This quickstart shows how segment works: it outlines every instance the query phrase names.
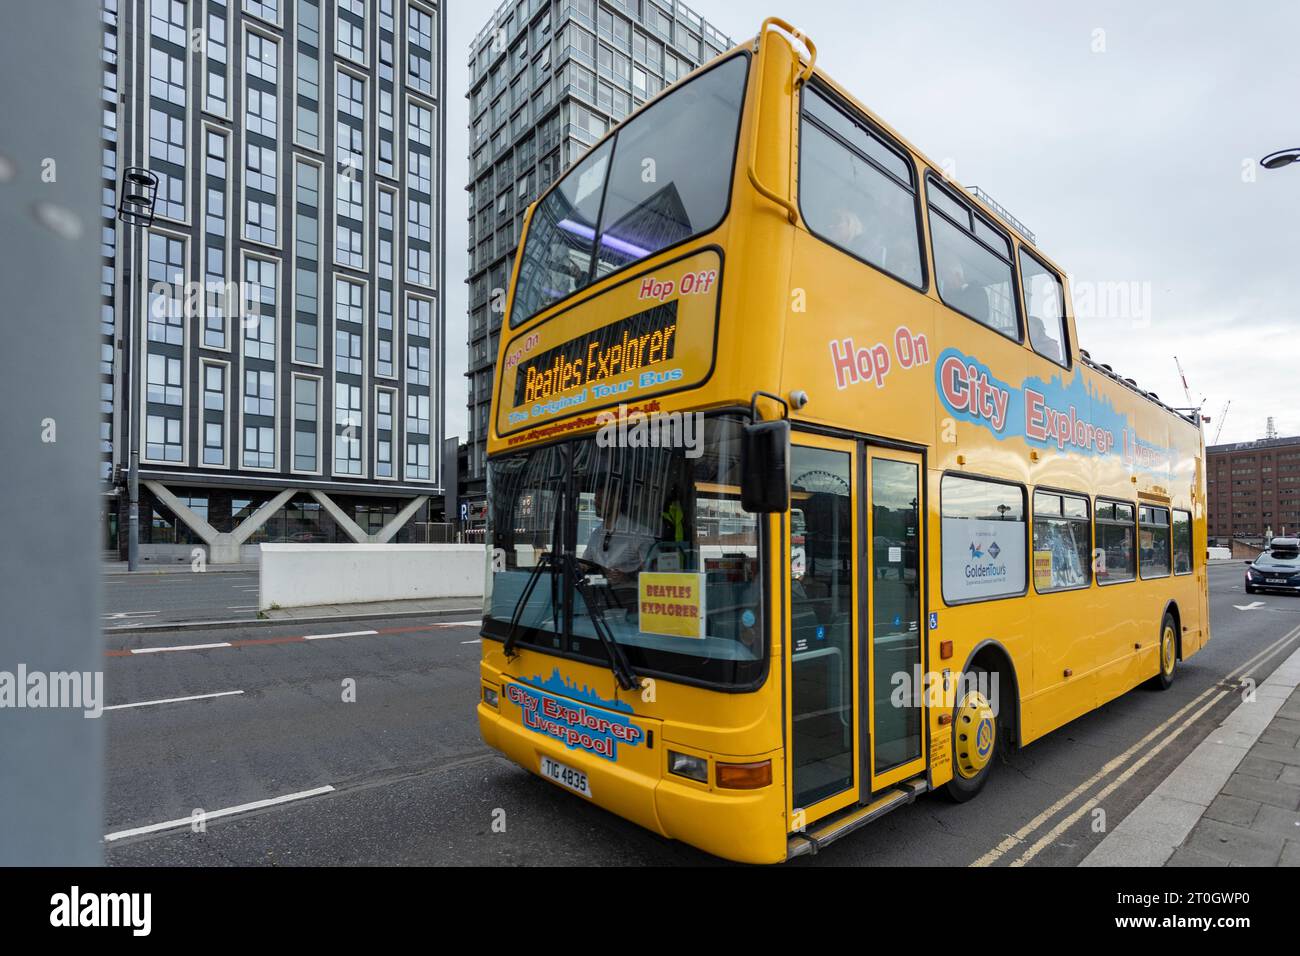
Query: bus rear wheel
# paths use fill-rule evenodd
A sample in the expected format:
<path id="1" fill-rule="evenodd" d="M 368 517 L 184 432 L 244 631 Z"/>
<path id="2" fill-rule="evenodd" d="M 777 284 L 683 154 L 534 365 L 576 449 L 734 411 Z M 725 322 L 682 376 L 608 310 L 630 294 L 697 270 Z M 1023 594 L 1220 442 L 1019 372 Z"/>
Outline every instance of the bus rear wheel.
<path id="1" fill-rule="evenodd" d="M 1177 660 L 1177 626 L 1176 621 L 1172 613 L 1166 613 L 1161 626 L 1159 646 L 1159 672 L 1152 681 L 1152 686 L 1161 690 L 1168 689 L 1173 683 Z"/>
<path id="2" fill-rule="evenodd" d="M 988 672 L 974 667 L 967 674 L 962 686 L 962 697 L 957 701 L 953 714 L 952 732 L 953 778 L 946 784 L 946 795 L 958 804 L 973 799 L 985 786 L 997 755 L 999 735 L 995 711 L 983 688 L 989 687 Z"/>

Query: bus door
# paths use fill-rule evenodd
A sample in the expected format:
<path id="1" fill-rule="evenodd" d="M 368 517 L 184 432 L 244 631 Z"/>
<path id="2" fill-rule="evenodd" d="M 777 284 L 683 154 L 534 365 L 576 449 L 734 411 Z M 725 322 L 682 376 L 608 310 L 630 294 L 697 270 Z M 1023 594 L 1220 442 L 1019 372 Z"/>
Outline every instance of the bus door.
<path id="1" fill-rule="evenodd" d="M 921 461 L 919 455 L 872 448 L 847 440 L 797 435 L 791 450 L 791 511 L 800 527 L 791 531 L 788 616 L 789 756 L 788 764 L 791 819 L 795 829 L 856 803 L 866 803 L 877 790 L 924 770 L 919 680 L 921 676 L 923 533 L 920 502 Z"/>
<path id="2" fill-rule="evenodd" d="M 922 490 L 923 462 L 919 454 L 870 446 L 866 455 L 865 556 L 866 602 L 867 610 L 860 634 L 863 673 L 862 696 L 866 701 L 869 748 L 862 758 L 862 774 L 874 792 L 924 771 L 923 727 L 925 683 L 922 650 L 926 626 L 923 603 L 925 554 Z"/>
<path id="3" fill-rule="evenodd" d="M 856 442 L 796 434 L 791 449 L 791 515 L 787 673 L 790 707 L 787 730 L 791 822 L 793 830 L 857 802 L 859 797 L 860 767 L 860 727 L 858 630 L 862 533 L 859 519 L 860 455 Z"/>

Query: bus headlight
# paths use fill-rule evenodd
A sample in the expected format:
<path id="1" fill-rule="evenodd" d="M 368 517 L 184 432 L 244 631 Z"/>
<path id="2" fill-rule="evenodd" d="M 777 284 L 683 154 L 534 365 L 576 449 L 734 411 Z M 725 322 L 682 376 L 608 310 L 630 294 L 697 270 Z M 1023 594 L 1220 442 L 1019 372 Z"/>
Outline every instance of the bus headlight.
<path id="1" fill-rule="evenodd" d="M 678 775 L 703 783 L 707 783 L 708 777 L 708 766 L 707 759 L 700 757 L 668 750 L 668 766 L 669 772 Z"/>
<path id="2" fill-rule="evenodd" d="M 488 706 L 498 709 L 499 696 L 498 691 L 491 687 L 484 685 L 482 694 L 483 700 Z"/>

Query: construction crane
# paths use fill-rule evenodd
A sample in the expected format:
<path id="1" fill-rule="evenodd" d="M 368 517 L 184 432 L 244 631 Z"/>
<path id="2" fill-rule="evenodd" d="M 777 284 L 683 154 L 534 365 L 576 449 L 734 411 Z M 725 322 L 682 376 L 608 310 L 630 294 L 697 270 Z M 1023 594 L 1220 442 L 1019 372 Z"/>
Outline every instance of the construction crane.
<path id="1" fill-rule="evenodd" d="M 1194 403 L 1184 370 L 1178 357 L 1175 354 L 1174 359 L 1184 391 L 1187 404 L 1186 411 L 1198 415 L 1207 398 L 1203 395 L 1200 404 Z"/>
<path id="2" fill-rule="evenodd" d="M 1214 440 L 1211 444 L 1217 445 L 1222 431 L 1228 410 L 1231 404 L 1231 399 L 1225 405 L 1222 412 L 1218 415 L 1218 426 L 1215 435 Z"/>

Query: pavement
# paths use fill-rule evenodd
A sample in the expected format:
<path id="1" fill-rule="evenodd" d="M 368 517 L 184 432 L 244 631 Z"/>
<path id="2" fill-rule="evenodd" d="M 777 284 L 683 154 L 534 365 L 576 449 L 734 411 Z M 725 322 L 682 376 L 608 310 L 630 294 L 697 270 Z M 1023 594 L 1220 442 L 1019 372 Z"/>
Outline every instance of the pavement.
<path id="1" fill-rule="evenodd" d="M 1081 864 L 1091 866 L 1300 866 L 1300 651 L 1295 651 L 1258 688 L 1251 683 L 1237 691 L 1242 701 Z"/>
<path id="2" fill-rule="evenodd" d="M 254 622 L 222 629 L 116 630 L 106 634 L 107 755 L 106 860 L 111 865 L 719 865 L 719 860 L 639 828 L 519 768 L 482 744 L 473 711 L 479 693 L 477 613 L 459 618 L 414 615 L 309 625 L 301 621 Z M 1261 785 L 1293 778 L 1278 750 L 1294 727 L 1296 700 L 1275 697 L 1300 642 L 1300 598 L 1243 596 L 1239 564 L 1210 568 L 1212 641 L 1178 669 L 1174 686 L 1163 693 L 1140 687 L 1024 748 L 1005 753 L 980 798 L 960 806 L 931 793 L 794 866 L 1073 866 L 1091 857 L 1209 740 L 1244 749 L 1238 765 L 1186 819 L 1187 834 L 1169 842 L 1170 862 L 1224 865 L 1206 850 L 1207 834 L 1226 835 L 1233 849 L 1248 846 L 1255 827 L 1281 826 Z M 1227 722 L 1243 705 L 1258 708 L 1278 704 L 1250 747 Z M 1219 790 L 1231 787 L 1236 799 L 1259 805 L 1247 823 L 1248 807 L 1219 800 Z M 1242 705 L 1243 681 L 1256 681 L 1256 703 Z M 1273 839 L 1279 863 L 1287 863 L 1285 837 Z M 1231 808 L 1243 814 L 1231 825 L 1218 818 Z M 1239 771 L 1257 782 L 1233 782 Z"/>
<path id="3" fill-rule="evenodd" d="M 257 565 L 236 565 L 196 572 L 187 565 L 131 572 L 107 569 L 102 577 L 103 597 L 101 623 L 104 631 L 138 630 L 144 632 L 186 631 L 253 626 L 267 622 L 286 621 L 317 623 L 385 617 L 433 615 L 471 617 L 482 612 L 482 598 L 455 598 L 393 601 L 259 610 L 259 570 Z"/>

